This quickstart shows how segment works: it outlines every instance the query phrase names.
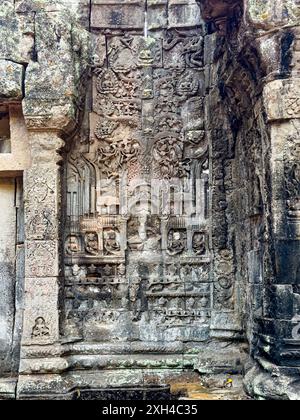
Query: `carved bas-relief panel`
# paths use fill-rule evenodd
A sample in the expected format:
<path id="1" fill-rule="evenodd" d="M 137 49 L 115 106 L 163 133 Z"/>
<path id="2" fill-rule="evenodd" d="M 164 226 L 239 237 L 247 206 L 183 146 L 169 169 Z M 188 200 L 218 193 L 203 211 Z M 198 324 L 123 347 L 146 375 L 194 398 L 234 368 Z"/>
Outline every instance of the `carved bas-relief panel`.
<path id="1" fill-rule="evenodd" d="M 114 346 L 133 342 L 147 355 L 155 345 L 165 353 L 175 346 L 190 348 L 209 338 L 209 329 L 214 289 L 210 276 L 209 202 L 208 185 L 209 172 L 207 139 L 205 133 L 204 110 L 203 40 L 200 27 L 176 30 L 154 31 L 144 36 L 133 31 L 114 31 L 95 34 L 97 45 L 106 45 L 106 56 L 96 61 L 92 76 L 92 107 L 89 117 L 89 136 L 82 133 L 69 152 L 66 171 L 67 191 L 67 208 L 64 249 L 65 257 L 65 309 L 64 332 L 66 339 Z M 131 28 L 129 16 L 122 14 L 122 18 Z M 183 8 L 174 4 L 172 10 L 175 23 L 175 7 Z M 104 7 L 108 10 L 113 4 L 107 3 Z M 135 14 L 139 12 L 139 5 L 135 6 Z M 99 1 L 95 13 L 101 9 Z"/>

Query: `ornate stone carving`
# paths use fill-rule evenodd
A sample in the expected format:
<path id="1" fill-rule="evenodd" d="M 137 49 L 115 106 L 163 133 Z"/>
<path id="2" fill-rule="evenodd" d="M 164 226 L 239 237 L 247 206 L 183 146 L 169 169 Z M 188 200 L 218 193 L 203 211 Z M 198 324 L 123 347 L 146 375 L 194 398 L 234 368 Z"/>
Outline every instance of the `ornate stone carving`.
<path id="1" fill-rule="evenodd" d="M 55 241 L 29 241 L 26 245 L 26 254 L 27 266 L 26 268 L 28 277 L 52 277 L 57 275 L 58 266 L 56 265 L 58 257 L 57 250 L 57 245 Z"/>
<path id="2" fill-rule="evenodd" d="M 66 296 L 66 334 L 99 343 L 111 345 L 129 340 L 147 348 L 154 342 L 170 343 L 184 341 L 194 343 L 202 334 L 207 338 L 211 314 L 211 289 L 208 267 L 209 263 L 207 217 L 204 210 L 209 204 L 206 182 L 208 170 L 208 141 L 204 131 L 203 80 L 203 39 L 196 30 L 188 28 L 181 33 L 173 32 L 174 42 L 164 38 L 169 36 L 163 32 L 155 39 L 142 37 L 134 32 L 114 32 L 105 34 L 107 47 L 106 68 L 93 67 L 93 100 L 90 118 L 90 141 L 84 144 L 73 143 L 67 171 L 68 193 L 67 242 L 65 260 Z M 171 58 L 174 49 L 177 59 Z M 202 203 L 195 206 L 197 199 Z"/>
<path id="3" fill-rule="evenodd" d="M 169 231 L 168 238 L 168 253 L 171 255 L 175 255 L 183 253 L 186 249 L 187 245 L 186 240 L 186 232 L 183 230 L 173 230 L 173 229 Z"/>
<path id="4" fill-rule="evenodd" d="M 234 290 L 234 273 L 233 256 L 231 251 L 227 250 L 222 250 L 215 259 L 215 270 L 216 274 L 215 291 L 215 307 L 218 309 L 233 309 L 233 299 L 232 301 Z"/>
<path id="5" fill-rule="evenodd" d="M 46 338 L 50 336 L 49 328 L 46 324 L 46 322 L 44 318 L 42 317 L 40 317 L 36 319 L 35 324 L 32 330 L 32 339 L 37 339 Z"/>
<path id="6" fill-rule="evenodd" d="M 121 250 L 120 244 L 118 240 L 118 234 L 115 230 L 109 229 L 104 231 L 104 249 L 107 254 L 110 255 L 118 254 Z"/>
<path id="7" fill-rule="evenodd" d="M 193 248 L 194 252 L 198 255 L 203 255 L 207 253 L 206 233 L 199 232 L 195 232 L 193 236 Z"/>
<path id="8" fill-rule="evenodd" d="M 85 236 L 85 249 L 88 254 L 97 255 L 99 250 L 99 242 L 97 233 L 93 232 L 87 232 Z"/>

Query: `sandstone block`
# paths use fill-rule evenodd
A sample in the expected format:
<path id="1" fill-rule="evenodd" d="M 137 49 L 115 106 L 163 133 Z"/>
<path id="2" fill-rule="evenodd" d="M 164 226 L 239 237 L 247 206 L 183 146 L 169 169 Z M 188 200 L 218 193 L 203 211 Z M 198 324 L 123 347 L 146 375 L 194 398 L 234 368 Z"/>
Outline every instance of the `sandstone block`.
<path id="1" fill-rule="evenodd" d="M 23 90 L 22 88 L 24 72 L 24 67 L 20 64 L 9 61 L 4 60 L 0 60 L 0 100 L 7 101 L 18 101 L 22 100 L 23 96 Z"/>

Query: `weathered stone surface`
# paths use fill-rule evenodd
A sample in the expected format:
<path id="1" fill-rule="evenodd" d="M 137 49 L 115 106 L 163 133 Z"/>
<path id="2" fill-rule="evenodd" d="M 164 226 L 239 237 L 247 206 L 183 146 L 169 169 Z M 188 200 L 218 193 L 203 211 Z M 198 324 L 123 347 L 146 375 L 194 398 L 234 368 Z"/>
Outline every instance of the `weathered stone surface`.
<path id="1" fill-rule="evenodd" d="M 297 381 L 300 363 L 300 281 L 299 70 L 299 3 L 295 0 L 258 1 L 224 0 L 30 0 L 0 1 L 0 224 L 5 227 L 0 234 L 0 288 L 0 397 L 74 399 L 74 389 L 90 388 L 81 399 L 112 397 L 112 387 L 117 387 L 115 398 L 125 397 L 122 387 L 137 388 L 126 395 L 135 400 L 148 393 L 147 386 L 167 384 L 185 375 L 193 379 L 196 373 L 222 375 L 247 371 L 245 382 L 249 394 L 260 399 L 300 399 Z M 1 377 L 19 374 L 17 390 L 13 381 Z"/>
<path id="2" fill-rule="evenodd" d="M 91 27 L 101 29 L 106 28 L 117 29 L 121 28 L 136 29 L 144 29 L 144 0 L 123 0 L 119 1 L 115 0 L 95 0 L 93 3 L 91 21 Z"/>
<path id="3" fill-rule="evenodd" d="M 24 67 L 21 65 L 10 61 L 4 60 L 0 60 L 0 101 L 21 101 L 23 98 L 23 89 L 24 71 Z"/>
<path id="4" fill-rule="evenodd" d="M 1 295 L 0 312 L 0 375 L 10 372 L 13 362 L 10 356 L 13 346 L 13 342 L 14 302 L 15 260 L 15 249 L 13 239 L 16 234 L 16 225 L 15 204 L 14 200 L 15 194 L 15 183 L 13 179 L 4 178 L 0 180 L 1 192 L 0 201 L 2 216 L 1 215 L 2 227 L 0 237 L 0 252 L 1 256 L 0 263 L 0 291 Z"/>

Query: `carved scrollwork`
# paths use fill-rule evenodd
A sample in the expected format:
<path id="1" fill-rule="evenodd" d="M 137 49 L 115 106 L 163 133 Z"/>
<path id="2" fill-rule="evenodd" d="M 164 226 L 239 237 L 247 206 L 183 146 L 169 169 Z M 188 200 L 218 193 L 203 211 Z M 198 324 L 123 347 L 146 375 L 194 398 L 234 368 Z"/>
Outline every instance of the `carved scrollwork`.
<path id="1" fill-rule="evenodd" d="M 232 252 L 229 250 L 223 250 L 214 258 L 216 259 L 215 264 L 216 279 L 215 286 L 215 307 L 219 309 L 228 309 L 232 310 L 233 308 L 234 279 L 234 261 Z"/>

